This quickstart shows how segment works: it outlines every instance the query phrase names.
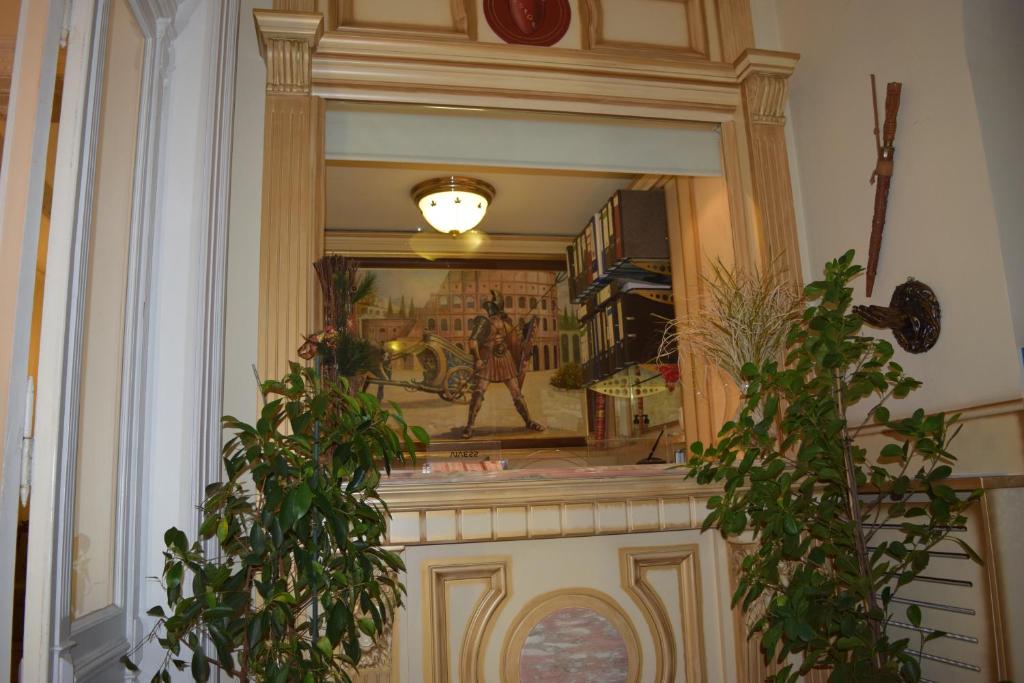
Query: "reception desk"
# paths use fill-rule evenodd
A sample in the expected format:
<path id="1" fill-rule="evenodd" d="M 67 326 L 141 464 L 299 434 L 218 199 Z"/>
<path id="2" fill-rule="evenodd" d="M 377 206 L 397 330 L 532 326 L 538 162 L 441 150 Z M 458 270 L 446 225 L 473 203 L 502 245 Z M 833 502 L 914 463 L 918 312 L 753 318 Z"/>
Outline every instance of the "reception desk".
<path id="1" fill-rule="evenodd" d="M 400 549 L 406 565 L 407 598 L 391 638 L 390 653 L 379 652 L 379 665 L 365 669 L 359 678 L 369 683 L 393 682 L 634 681 L 759 681 L 768 673 L 753 643 L 746 640 L 742 617 L 730 607 L 736 569 L 749 545 L 744 539 L 725 541 L 717 531 L 700 532 L 708 498 L 717 492 L 685 478 L 685 470 L 667 465 L 527 469 L 465 473 L 397 472 L 380 488 L 391 510 L 390 542 Z M 1019 595 L 1018 579 L 1002 571 L 1012 554 L 1004 539 L 1007 519 L 1021 510 L 1021 478 L 951 480 L 957 489 L 990 488 L 983 505 L 975 506 L 965 538 L 985 556 L 995 558 L 984 566 L 948 557 L 934 563 L 928 579 L 905 588 L 907 598 L 924 604 L 925 621 L 958 636 L 928 643 L 923 662 L 927 677 L 936 681 L 996 681 L 1009 669 L 1006 644 L 1012 619 L 1000 594 Z M 826 680 L 826 672 L 815 672 L 807 680 Z"/>

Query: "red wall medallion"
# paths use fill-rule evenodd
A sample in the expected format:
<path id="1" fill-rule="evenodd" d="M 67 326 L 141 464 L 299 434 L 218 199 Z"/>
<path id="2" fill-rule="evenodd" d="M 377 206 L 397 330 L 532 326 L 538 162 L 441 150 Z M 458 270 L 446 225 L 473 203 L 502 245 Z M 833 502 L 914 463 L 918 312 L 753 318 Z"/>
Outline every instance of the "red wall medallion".
<path id="1" fill-rule="evenodd" d="M 488 23 L 498 36 L 508 43 L 541 46 L 549 46 L 559 41 L 567 31 L 571 17 L 571 8 L 568 0 L 484 0 L 484 12 Z"/>

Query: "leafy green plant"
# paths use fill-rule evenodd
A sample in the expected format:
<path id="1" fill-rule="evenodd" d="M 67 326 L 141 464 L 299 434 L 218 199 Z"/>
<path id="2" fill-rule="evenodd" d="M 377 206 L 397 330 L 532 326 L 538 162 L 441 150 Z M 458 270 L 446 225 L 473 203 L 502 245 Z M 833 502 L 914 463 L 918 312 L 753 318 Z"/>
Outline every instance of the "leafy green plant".
<path id="1" fill-rule="evenodd" d="M 156 638 L 166 654 L 152 681 L 170 681 L 169 668 L 190 669 L 194 681 L 206 681 L 215 666 L 242 681 L 298 682 L 347 681 L 361 659 L 360 635 L 375 639 L 388 627 L 405 591 L 397 576 L 405 569 L 399 556 L 383 547 L 388 511 L 377 490 L 382 471 L 414 452 L 414 439 L 427 443 L 427 435 L 420 427 L 407 427 L 397 406 L 385 411 L 373 396 L 363 393 L 351 394 L 345 380 L 324 383 L 315 370 L 294 364 L 284 381 L 267 381 L 261 386 L 265 404 L 255 426 L 227 416 L 222 424 L 235 434 L 222 450 L 227 480 L 207 487 L 199 539 L 192 542 L 177 528 L 167 530 L 163 580 L 169 611 L 158 605 L 148 612 L 159 619 L 147 641 Z M 138 669 L 127 656 L 123 661 L 130 670 Z M 208 658 L 206 643 L 216 655 Z"/>
<path id="2" fill-rule="evenodd" d="M 320 259 L 313 264 L 321 287 L 323 302 L 324 329 L 305 338 L 305 342 L 297 352 L 304 360 L 320 359 L 324 376 L 328 378 L 341 377 L 356 378 L 361 374 L 379 369 L 383 360 L 381 348 L 358 333 L 356 312 L 358 306 L 374 296 L 376 289 L 376 273 L 370 272 L 360 275 L 357 261 L 344 256 L 333 254 Z M 353 382 L 353 389 L 359 389 L 358 382 Z"/>
<path id="3" fill-rule="evenodd" d="M 903 398 L 920 385 L 892 360 L 893 348 L 888 342 L 861 334 L 862 321 L 852 312 L 851 280 L 861 273 L 850 252 L 826 265 L 824 278 L 805 287 L 810 306 L 788 332 L 784 366 L 773 360 L 742 366 L 746 398 L 738 419 L 724 425 L 714 446 L 692 445 L 689 476 L 704 484 L 719 483 L 725 492 L 710 499 L 704 529 L 717 525 L 725 537 L 751 531 L 756 546 L 743 560 L 733 601 L 748 614 L 750 636 L 760 634 L 765 661 L 777 663 L 776 681 L 794 681 L 814 667 L 831 668 L 831 681 L 920 681 L 920 659 L 908 639 L 890 633 L 897 592 L 926 570 L 934 547 L 955 542 L 977 562 L 978 554 L 952 532 L 966 525 L 965 510 L 981 493 L 961 497 L 942 481 L 950 476 L 955 458 L 948 448 L 957 431 L 957 416 L 927 415 L 919 409 L 906 419 L 892 419 L 885 403 Z M 873 458 L 855 441 L 860 427 L 872 420 L 897 437 Z M 848 412 L 854 404 L 871 400 L 865 423 L 851 428 Z M 904 616 L 914 627 L 921 627 L 921 609 L 911 603 Z M 940 631 L 922 631 L 919 643 L 944 636 Z"/>

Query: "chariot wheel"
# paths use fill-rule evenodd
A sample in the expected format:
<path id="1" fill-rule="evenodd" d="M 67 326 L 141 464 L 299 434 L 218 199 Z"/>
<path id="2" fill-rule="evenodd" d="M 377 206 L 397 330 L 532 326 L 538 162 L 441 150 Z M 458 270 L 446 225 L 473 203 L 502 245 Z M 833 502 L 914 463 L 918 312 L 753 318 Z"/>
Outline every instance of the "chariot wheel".
<path id="1" fill-rule="evenodd" d="M 466 367 L 459 367 L 449 372 L 445 379 L 444 385 L 440 394 L 443 399 L 451 402 L 462 403 L 468 403 L 470 391 L 469 390 L 472 378 L 472 371 Z"/>

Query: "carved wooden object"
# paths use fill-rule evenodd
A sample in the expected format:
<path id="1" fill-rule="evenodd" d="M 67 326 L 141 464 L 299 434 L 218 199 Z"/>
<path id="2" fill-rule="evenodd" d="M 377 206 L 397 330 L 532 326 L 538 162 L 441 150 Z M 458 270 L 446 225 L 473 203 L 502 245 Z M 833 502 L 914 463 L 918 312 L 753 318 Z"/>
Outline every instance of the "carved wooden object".
<path id="1" fill-rule="evenodd" d="M 890 82 L 887 86 L 885 109 L 885 119 L 880 142 L 879 138 L 877 99 L 875 95 L 875 80 L 873 74 L 871 78 L 875 117 L 875 132 L 878 158 L 871 182 L 876 183 L 876 190 L 866 278 L 866 295 L 871 296 L 877 271 L 883 230 L 886 217 L 888 196 L 893 170 L 894 144 L 902 84 L 898 82 Z"/>
<path id="2" fill-rule="evenodd" d="M 941 309 L 936 296 L 929 286 L 910 277 L 906 282 L 895 288 L 889 306 L 855 306 L 853 311 L 868 324 L 875 327 L 891 329 L 897 341 L 903 349 L 915 354 L 927 351 L 933 347 L 937 341 L 941 330 Z"/>

